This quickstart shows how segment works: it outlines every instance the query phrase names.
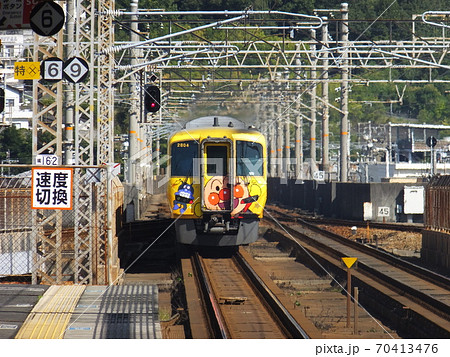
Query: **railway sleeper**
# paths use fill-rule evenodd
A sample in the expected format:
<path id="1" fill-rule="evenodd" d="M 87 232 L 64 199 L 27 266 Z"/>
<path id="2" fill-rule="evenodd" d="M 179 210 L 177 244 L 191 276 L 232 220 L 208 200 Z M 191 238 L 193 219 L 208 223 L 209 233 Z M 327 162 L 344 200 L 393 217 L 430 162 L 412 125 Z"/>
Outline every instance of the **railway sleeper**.
<path id="1" fill-rule="evenodd" d="M 446 324 L 443 317 L 437 316 L 416 302 L 410 300 L 391 287 L 384 281 L 379 281 L 379 278 L 369 276 L 369 272 L 361 272 L 355 271 L 352 278 L 354 286 L 359 288 L 359 301 L 372 315 L 397 332 L 407 338 L 450 338 L 450 330 L 445 328 Z M 317 261 L 328 271 L 332 273 L 341 283 L 342 286 L 346 286 L 346 280 L 347 272 L 343 269 L 340 261 L 333 262 L 333 259 L 329 260 L 318 254 L 306 247 L 300 248 L 291 240 L 276 230 L 269 233 L 281 243 L 293 248 L 299 260 L 313 268 L 316 271 L 320 273 L 317 268 Z M 370 283 L 366 282 L 366 278 L 372 280 Z M 309 251 L 309 255 L 305 253 L 305 249 Z"/>
<path id="2" fill-rule="evenodd" d="M 241 305 L 245 303 L 248 299 L 247 297 L 234 297 L 230 296 L 224 297 L 226 296 L 221 296 L 217 299 L 219 300 L 219 304 L 224 305 Z"/>

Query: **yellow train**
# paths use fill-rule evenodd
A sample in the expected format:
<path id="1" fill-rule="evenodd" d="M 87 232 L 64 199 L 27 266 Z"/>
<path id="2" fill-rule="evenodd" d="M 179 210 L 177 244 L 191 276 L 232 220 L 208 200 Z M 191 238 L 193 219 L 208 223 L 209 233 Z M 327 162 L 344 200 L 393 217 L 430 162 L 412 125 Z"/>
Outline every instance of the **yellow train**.
<path id="1" fill-rule="evenodd" d="M 255 241 L 258 237 L 259 222 L 262 217 L 267 197 L 267 150 L 265 138 L 260 132 L 253 128 L 247 128 L 244 123 L 233 118 L 212 116 L 195 119 L 187 123 L 184 129 L 171 135 L 168 142 L 170 179 L 167 190 L 167 196 L 172 216 L 175 220 L 177 239 L 181 244 L 213 246 L 233 246 L 247 244 Z"/>

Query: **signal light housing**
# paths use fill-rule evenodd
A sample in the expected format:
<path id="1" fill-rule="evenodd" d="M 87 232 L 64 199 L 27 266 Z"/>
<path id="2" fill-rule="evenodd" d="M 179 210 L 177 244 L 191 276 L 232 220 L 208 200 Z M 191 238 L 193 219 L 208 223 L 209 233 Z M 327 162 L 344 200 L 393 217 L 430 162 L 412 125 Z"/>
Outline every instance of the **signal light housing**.
<path id="1" fill-rule="evenodd" d="M 159 87 L 158 87 L 154 85 L 146 85 L 144 89 L 144 107 L 146 112 L 153 112 L 151 113 L 157 112 L 160 108 L 161 95 Z"/>

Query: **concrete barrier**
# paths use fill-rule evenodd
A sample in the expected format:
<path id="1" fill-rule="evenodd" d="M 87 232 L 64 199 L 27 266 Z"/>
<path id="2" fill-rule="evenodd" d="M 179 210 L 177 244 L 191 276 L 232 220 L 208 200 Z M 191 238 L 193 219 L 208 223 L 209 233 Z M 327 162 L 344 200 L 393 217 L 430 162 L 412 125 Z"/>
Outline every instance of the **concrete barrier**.
<path id="1" fill-rule="evenodd" d="M 410 222 L 423 223 L 423 214 L 406 215 L 403 210 L 404 202 L 404 190 L 406 185 L 402 183 L 345 183 L 335 182 L 299 181 L 293 179 L 283 180 L 279 178 L 268 178 L 268 201 L 273 203 L 277 203 L 311 212 L 328 217 L 352 220 L 364 220 L 363 202 L 372 202 L 372 221 L 383 221 L 383 216 L 379 215 L 379 208 L 387 208 L 389 215 L 384 217 L 385 222 Z M 427 183 L 419 183 L 414 186 L 425 186 Z"/>

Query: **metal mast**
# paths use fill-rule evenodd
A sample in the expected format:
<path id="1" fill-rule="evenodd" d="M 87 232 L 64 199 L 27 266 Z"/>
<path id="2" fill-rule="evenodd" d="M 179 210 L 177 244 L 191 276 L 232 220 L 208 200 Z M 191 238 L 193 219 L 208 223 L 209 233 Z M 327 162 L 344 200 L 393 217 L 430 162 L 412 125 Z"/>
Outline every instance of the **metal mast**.
<path id="1" fill-rule="evenodd" d="M 349 88 L 348 84 L 349 78 L 349 51 L 348 36 L 349 32 L 348 25 L 348 3 L 342 3 L 341 6 L 342 17 L 341 28 L 341 47 L 343 48 L 341 57 L 342 65 L 341 75 L 342 79 L 341 90 L 341 108 L 342 112 L 341 123 L 341 133 L 340 172 L 340 181 L 344 182 L 348 181 L 348 166 L 349 144 L 349 134 L 348 111 L 348 92 Z"/>
<path id="2" fill-rule="evenodd" d="M 322 75 L 323 82 L 322 83 L 322 98 L 324 103 L 322 111 L 322 170 L 325 171 L 325 176 L 327 180 L 330 180 L 331 171 L 329 161 L 329 108 L 328 103 L 329 99 L 328 92 L 329 88 L 328 81 L 328 72 L 329 52 L 326 50 L 322 53 L 323 70 Z M 326 49 L 328 48 L 328 26 L 327 17 L 323 17 L 322 38 L 322 43 L 325 48 Z"/>
<path id="3" fill-rule="evenodd" d="M 54 154 L 61 158 L 62 154 L 62 111 L 63 87 L 61 81 L 48 88 L 37 80 L 33 80 L 33 95 L 32 150 L 34 163 L 37 154 L 49 153 Z M 63 279 L 63 269 L 64 263 L 62 253 L 62 216 L 61 211 L 44 212 L 44 210 L 33 210 L 32 213 L 34 258 L 35 268 L 32 272 L 32 283 L 37 284 L 39 276 L 48 284 L 62 283 Z M 63 36 L 61 31 L 54 36 L 48 37 L 42 37 L 36 34 L 33 49 L 33 62 L 39 62 L 48 57 L 62 57 L 63 51 Z M 46 133 L 51 135 L 52 139 L 47 142 L 39 142 L 38 133 L 42 134 Z M 42 99 L 47 96 L 52 101 L 46 107 L 42 103 Z M 48 228 L 49 235 L 44 233 L 44 226 Z"/>
<path id="4" fill-rule="evenodd" d="M 97 130 L 98 152 L 97 156 L 98 160 L 98 164 L 106 164 L 114 162 L 114 149 L 113 145 L 114 131 L 114 86 L 113 88 L 114 78 L 113 70 L 114 62 L 114 54 L 104 50 L 112 47 L 114 44 L 114 28 L 112 15 L 100 15 L 107 13 L 113 13 L 115 8 L 115 1 L 111 0 L 98 0 L 98 13 L 97 18 L 98 30 L 96 53 L 101 54 L 96 59 L 97 71 L 98 109 L 98 126 Z"/>

